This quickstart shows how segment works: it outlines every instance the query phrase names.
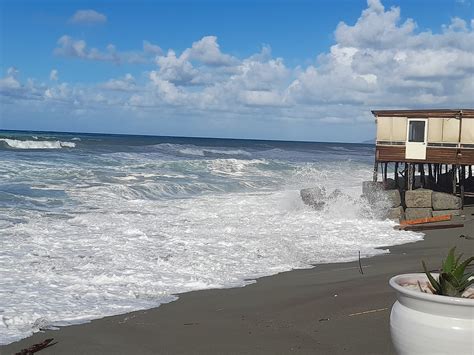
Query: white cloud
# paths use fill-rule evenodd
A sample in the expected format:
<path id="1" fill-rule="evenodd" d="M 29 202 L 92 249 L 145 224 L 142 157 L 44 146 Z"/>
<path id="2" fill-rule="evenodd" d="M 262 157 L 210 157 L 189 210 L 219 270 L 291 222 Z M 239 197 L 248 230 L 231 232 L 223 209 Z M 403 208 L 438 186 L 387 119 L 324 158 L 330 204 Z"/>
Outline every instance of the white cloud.
<path id="1" fill-rule="evenodd" d="M 161 55 L 163 52 L 161 48 L 157 45 L 145 40 L 143 42 L 143 51 L 146 53 L 150 53 L 156 55 Z"/>
<path id="2" fill-rule="evenodd" d="M 160 56 L 156 57 L 156 63 L 159 67 L 159 71 L 156 73 L 155 71 L 156 78 L 159 75 L 161 79 L 177 84 L 182 85 L 192 83 L 194 79 L 198 76 L 198 72 L 188 60 L 182 55 L 177 57 L 175 52 L 173 50 L 169 50 L 166 56 Z"/>
<path id="3" fill-rule="evenodd" d="M 58 81 L 59 77 L 58 76 L 58 70 L 54 69 L 52 69 L 50 73 L 49 78 L 52 81 Z"/>
<path id="4" fill-rule="evenodd" d="M 103 23 L 107 22 L 107 17 L 103 14 L 91 9 L 88 9 L 84 10 L 77 10 L 74 14 L 69 20 L 70 23 L 77 24 L 96 24 Z"/>
<path id="5" fill-rule="evenodd" d="M 67 35 L 64 35 L 58 39 L 57 44 L 58 46 L 53 51 L 55 55 L 66 57 L 83 59 L 83 60 L 111 62 L 117 64 L 127 63 L 136 64 L 143 64 L 152 61 L 153 56 L 159 52 L 159 47 L 144 40 L 143 51 L 136 51 L 122 52 L 117 50 L 115 45 L 109 43 L 106 47 L 104 51 L 96 48 L 89 48 L 85 40 L 79 40 Z"/>
<path id="6" fill-rule="evenodd" d="M 4 78 L 0 78 L 0 88 L 1 92 L 5 92 L 9 90 L 16 90 L 21 88 L 21 84 L 20 83 L 17 79 L 18 71 L 15 67 L 9 67 L 7 70 L 7 74 Z"/>
<path id="7" fill-rule="evenodd" d="M 113 79 L 111 79 L 104 83 L 98 86 L 101 88 L 110 90 L 123 91 L 132 91 L 136 90 L 136 85 L 135 78 L 129 73 L 127 73 L 123 78 Z"/>
<path id="8" fill-rule="evenodd" d="M 171 49 L 164 54 L 159 45 L 144 41 L 139 51 L 120 52 L 112 44 L 102 50 L 88 47 L 85 41 L 66 36 L 60 37 L 55 54 L 87 60 L 109 61 L 116 63 L 147 63 L 154 67 L 137 75 L 128 74 L 94 85 L 60 84 L 52 80 L 47 88 L 35 82 L 21 83 L 15 69 L 11 69 L 0 82 L 3 97 L 42 100 L 50 105 L 59 104 L 89 111 L 101 108 L 131 110 L 155 118 L 164 111 L 183 117 L 192 117 L 199 114 L 208 117 L 252 117 L 256 120 L 305 122 L 316 121 L 331 125 L 350 121 L 356 125 L 373 120 L 369 110 L 379 108 L 472 107 L 474 87 L 474 23 L 456 17 L 436 32 L 418 30 L 414 20 L 402 19 L 400 9 L 396 7 L 385 9 L 379 0 L 369 0 L 367 7 L 353 25 L 341 22 L 335 30 L 335 43 L 309 65 L 290 68 L 282 58 L 273 58 L 270 46 L 264 46 L 260 52 L 245 58 L 238 58 L 222 51 L 215 36 L 206 36 L 196 41 L 179 53 Z"/>
<path id="9" fill-rule="evenodd" d="M 57 42 L 58 46 L 53 50 L 56 55 L 68 57 L 75 57 L 83 59 L 91 60 L 106 61 L 119 62 L 120 59 L 116 52 L 115 46 L 110 44 L 107 46 L 106 51 L 101 51 L 95 48 L 88 48 L 86 41 L 82 40 L 77 40 L 67 35 L 63 35 Z"/>
<path id="10" fill-rule="evenodd" d="M 472 106 L 473 98 L 466 88 L 472 88 L 474 68 L 473 54 L 474 50 L 474 34 L 465 21 L 455 17 L 438 35 L 428 32 L 416 33 L 416 23 L 411 19 L 400 21 L 400 9 L 396 7 L 386 10 L 378 0 L 368 0 L 368 7 L 353 26 L 341 22 L 335 31 L 336 43 L 331 48 L 329 53 L 321 55 L 318 63 L 310 66 L 300 73 L 289 87 L 290 97 L 297 102 L 308 104 L 335 104 L 343 102 L 359 105 L 368 109 L 375 107 L 417 107 L 432 106 L 439 107 Z"/>
<path id="11" fill-rule="evenodd" d="M 237 59 L 227 54 L 225 54 L 220 51 L 220 47 L 217 41 L 217 36 L 205 36 L 200 40 L 193 43 L 191 48 L 186 49 L 183 53 L 183 58 L 190 60 L 194 60 L 198 61 L 207 65 L 216 66 L 228 66 L 238 63 Z"/>

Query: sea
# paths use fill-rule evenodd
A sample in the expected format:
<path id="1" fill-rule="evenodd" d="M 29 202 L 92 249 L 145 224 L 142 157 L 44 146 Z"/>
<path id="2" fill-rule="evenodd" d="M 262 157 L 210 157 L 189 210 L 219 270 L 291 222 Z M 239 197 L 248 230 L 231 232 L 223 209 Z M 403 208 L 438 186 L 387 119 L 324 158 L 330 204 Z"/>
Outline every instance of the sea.
<path id="1" fill-rule="evenodd" d="M 12 131 L 0 131 L 0 344 L 8 344 L 38 331 L 153 307 L 176 300 L 181 293 L 195 290 L 240 287 L 254 282 L 257 278 L 289 270 L 313 267 L 317 264 L 357 260 L 359 251 L 364 258 L 388 252 L 387 246 L 421 240 L 421 233 L 394 231 L 394 223 L 383 218 L 379 208 L 373 210 L 361 197 L 362 181 L 372 179 L 374 145 L 225 139 Z M 318 186 L 326 192 L 323 208 L 318 210 L 303 204 L 299 189 Z"/>

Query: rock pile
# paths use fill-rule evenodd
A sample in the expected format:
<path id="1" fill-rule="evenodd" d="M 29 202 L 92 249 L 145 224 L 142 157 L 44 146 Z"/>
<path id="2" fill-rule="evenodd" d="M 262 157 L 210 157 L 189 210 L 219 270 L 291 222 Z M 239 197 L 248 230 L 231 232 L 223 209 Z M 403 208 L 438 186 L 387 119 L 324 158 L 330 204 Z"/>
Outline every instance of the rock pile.
<path id="1" fill-rule="evenodd" d="M 414 190 L 400 192 L 398 189 L 387 189 L 391 184 L 385 186 L 379 182 L 364 181 L 363 184 L 363 196 L 368 200 L 371 205 L 375 205 L 382 200 L 388 205 L 387 218 L 395 220 L 407 220 L 451 214 L 452 215 L 460 215 L 462 206 L 461 198 L 447 193 L 439 192 L 428 189 L 421 188 Z"/>

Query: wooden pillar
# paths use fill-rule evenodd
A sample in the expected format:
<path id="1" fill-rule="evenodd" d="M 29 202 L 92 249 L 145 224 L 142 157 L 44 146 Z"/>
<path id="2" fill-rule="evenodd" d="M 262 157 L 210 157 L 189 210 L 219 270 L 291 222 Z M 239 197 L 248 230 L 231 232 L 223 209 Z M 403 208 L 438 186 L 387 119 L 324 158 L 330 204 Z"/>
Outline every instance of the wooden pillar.
<path id="1" fill-rule="evenodd" d="M 413 163 L 409 163 L 408 165 L 408 169 L 407 173 L 408 177 L 408 190 L 413 190 L 414 180 L 414 165 Z"/>
<path id="2" fill-rule="evenodd" d="M 425 188 L 425 179 L 424 164 L 419 164 L 420 180 L 422 181 L 420 181 L 422 189 L 423 188 Z"/>
<path id="3" fill-rule="evenodd" d="M 452 189 L 453 187 L 452 193 L 455 194 L 456 194 L 456 185 L 457 183 L 456 178 L 457 174 L 456 173 L 457 169 L 457 165 L 452 165 Z"/>
<path id="4" fill-rule="evenodd" d="M 398 189 L 399 188 L 398 171 L 398 167 L 399 163 L 397 161 L 394 166 L 394 175 L 395 185 Z"/>
<path id="5" fill-rule="evenodd" d="M 463 209 L 464 207 L 464 198 L 465 193 L 464 189 L 465 173 L 465 165 L 461 166 L 461 171 L 460 188 L 461 208 Z"/>
<path id="6" fill-rule="evenodd" d="M 379 161 L 375 160 L 373 174 L 373 182 L 377 182 L 378 178 L 378 162 Z"/>
<path id="7" fill-rule="evenodd" d="M 387 180 L 387 176 L 388 164 L 386 161 L 384 164 L 383 179 L 383 180 L 385 184 Z"/>
<path id="8" fill-rule="evenodd" d="M 469 169 L 469 178 L 473 177 L 472 176 L 472 167 L 470 164 Z"/>
<path id="9" fill-rule="evenodd" d="M 404 180 L 405 187 L 405 191 L 408 190 L 408 165 L 409 164 L 405 163 L 405 175 L 403 176 L 405 181 Z"/>

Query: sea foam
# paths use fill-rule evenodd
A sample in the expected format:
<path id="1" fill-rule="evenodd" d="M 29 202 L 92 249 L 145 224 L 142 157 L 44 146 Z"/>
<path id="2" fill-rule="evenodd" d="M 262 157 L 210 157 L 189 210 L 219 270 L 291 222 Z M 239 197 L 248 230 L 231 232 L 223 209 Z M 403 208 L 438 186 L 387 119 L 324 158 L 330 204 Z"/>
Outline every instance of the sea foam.
<path id="1" fill-rule="evenodd" d="M 0 138 L 0 142 L 1 141 L 5 142 L 9 147 L 17 149 L 58 149 L 66 147 L 67 148 L 73 148 L 76 146 L 74 142 L 52 141 L 24 140 L 20 140 L 4 138 Z"/>
<path id="2" fill-rule="evenodd" d="M 35 159 L 6 150 L 0 154 L 0 164 L 6 167 L 6 174 L 0 176 L 0 192 L 6 195 L 0 200 L 1 232 L 0 305 L 0 343 L 9 343 L 27 336 L 41 328 L 78 323 L 106 316 L 154 307 L 176 299 L 178 294 L 193 290 L 244 286 L 259 277 L 294 269 L 310 267 L 314 264 L 355 260 L 360 252 L 365 257 L 389 252 L 378 247 L 416 241 L 422 238 L 420 234 L 393 230 L 393 222 L 374 218 L 360 198 L 361 182 L 371 176 L 371 162 L 357 162 L 360 152 L 353 153 L 352 159 L 326 159 L 312 153 L 287 150 L 285 155 L 268 150 L 256 152 L 249 157 L 184 157 L 178 150 L 187 148 L 200 149 L 196 146 L 175 144 L 174 147 L 150 147 L 140 152 L 135 151 L 76 155 L 67 150 L 35 152 Z M 298 189 L 312 186 L 324 187 L 328 193 L 337 188 L 341 190 L 339 197 L 328 199 L 322 211 L 316 211 L 303 204 Z M 213 147 L 217 151 L 229 151 L 224 147 Z M 164 160 L 162 151 L 168 152 Z"/>

